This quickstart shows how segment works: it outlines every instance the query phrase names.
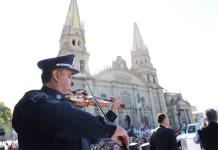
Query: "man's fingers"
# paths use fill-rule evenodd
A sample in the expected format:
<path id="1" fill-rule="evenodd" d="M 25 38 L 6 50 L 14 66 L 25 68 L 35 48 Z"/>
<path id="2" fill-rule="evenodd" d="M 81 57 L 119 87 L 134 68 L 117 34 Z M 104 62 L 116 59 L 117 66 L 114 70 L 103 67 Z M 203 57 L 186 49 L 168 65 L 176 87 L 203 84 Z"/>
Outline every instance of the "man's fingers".
<path id="1" fill-rule="evenodd" d="M 116 143 L 121 146 L 126 146 L 124 147 L 128 148 L 129 144 L 128 140 L 126 138 L 122 137 L 115 137 L 117 138 L 112 138 L 112 140 Z"/>
<path id="2" fill-rule="evenodd" d="M 121 145 L 122 145 L 122 142 L 127 148 L 129 144 L 129 138 L 127 133 L 126 130 L 120 127 L 116 127 L 118 128 L 115 130 L 115 132 L 111 138 L 113 140 L 117 143 Z"/>
<path id="3" fill-rule="evenodd" d="M 120 139 L 123 145 L 124 143 L 125 145 L 128 149 L 129 143 L 129 137 L 127 136 L 123 136 L 121 137 L 120 138 Z"/>
<path id="4" fill-rule="evenodd" d="M 116 143 L 120 145 L 122 145 L 122 143 L 119 137 L 112 137 L 112 140 Z"/>

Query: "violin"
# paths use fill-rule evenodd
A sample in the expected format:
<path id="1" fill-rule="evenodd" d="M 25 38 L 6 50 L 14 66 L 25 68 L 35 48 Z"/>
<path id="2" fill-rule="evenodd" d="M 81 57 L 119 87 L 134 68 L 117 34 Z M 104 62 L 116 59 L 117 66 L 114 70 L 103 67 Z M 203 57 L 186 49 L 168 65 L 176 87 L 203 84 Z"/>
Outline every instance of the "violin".
<path id="1" fill-rule="evenodd" d="M 101 112 L 104 118 L 104 119 L 108 121 L 106 116 L 101 108 L 102 107 L 107 107 L 108 102 L 115 102 L 115 99 L 111 97 L 111 99 L 108 99 L 103 97 L 95 96 L 90 88 L 88 84 L 84 78 L 84 81 L 88 88 L 91 93 L 92 96 L 88 96 L 87 92 L 85 90 L 81 89 L 78 89 L 74 91 L 72 91 L 72 94 L 64 96 L 71 102 L 71 104 L 74 106 L 86 107 L 91 106 L 97 106 Z M 119 147 L 123 150 L 128 150 L 128 149 L 124 142 L 122 138 L 120 138 L 122 145 Z M 120 104 L 121 109 L 122 108 L 125 108 L 125 104 Z M 78 95 L 77 92 L 77 91 L 81 91 L 82 90 L 82 93 Z M 101 99 L 99 100 L 97 102 L 97 99 Z M 103 106 L 100 106 L 101 105 Z"/>
<path id="2" fill-rule="evenodd" d="M 93 96 L 88 96 L 88 95 L 85 90 L 83 92 L 78 94 L 74 91 L 73 90 L 72 94 L 65 95 L 65 96 L 73 106 L 82 107 L 97 106 L 96 102 L 94 100 Z M 108 98 L 101 97 L 99 96 L 95 96 L 95 97 L 97 100 L 99 106 L 102 107 L 106 107 L 104 108 L 108 107 L 108 102 L 115 102 L 115 99 L 111 97 L 110 99 Z M 121 103 L 123 104 L 120 104 L 120 108 L 125 108 L 125 104 Z M 76 91 L 80 90 L 82 89 L 79 89 Z"/>
<path id="3" fill-rule="evenodd" d="M 86 96 L 80 95 L 65 95 L 65 96 L 73 106 L 82 107 L 97 106 L 95 101 L 91 98 Z M 108 106 L 108 102 L 104 100 L 98 100 L 98 103 L 100 107 L 106 107 Z"/>

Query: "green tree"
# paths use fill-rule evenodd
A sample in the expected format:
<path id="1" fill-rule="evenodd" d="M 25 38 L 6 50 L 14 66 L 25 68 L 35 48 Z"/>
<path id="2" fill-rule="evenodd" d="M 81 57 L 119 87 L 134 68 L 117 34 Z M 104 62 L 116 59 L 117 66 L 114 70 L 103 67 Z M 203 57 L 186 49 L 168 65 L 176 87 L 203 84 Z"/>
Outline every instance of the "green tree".
<path id="1" fill-rule="evenodd" d="M 5 130 L 5 132 L 10 132 L 12 129 L 12 123 L 11 125 L 12 119 L 12 114 L 11 109 L 5 106 L 3 102 L 0 102 L 0 126 L 4 128 Z"/>

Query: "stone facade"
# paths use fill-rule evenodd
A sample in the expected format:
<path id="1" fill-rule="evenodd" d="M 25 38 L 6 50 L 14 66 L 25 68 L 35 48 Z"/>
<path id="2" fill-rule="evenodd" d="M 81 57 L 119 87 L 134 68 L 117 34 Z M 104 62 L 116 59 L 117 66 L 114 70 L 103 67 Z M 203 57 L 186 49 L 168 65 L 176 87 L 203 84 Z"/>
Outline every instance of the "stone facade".
<path id="1" fill-rule="evenodd" d="M 163 92 L 163 88 L 159 85 L 157 77 L 156 70 L 152 65 L 147 46 L 145 46 L 138 27 L 136 23 L 134 25 L 133 50 L 131 51 L 132 63 L 131 69 L 127 67 L 126 62 L 121 56 L 117 56 L 116 60 L 112 62 L 112 66 L 104 70 L 97 74 L 93 75 L 90 72 L 88 65 L 90 55 L 87 50 L 85 44 L 85 34 L 83 26 L 80 23 L 80 18 L 77 4 L 76 0 L 71 0 L 71 2 L 60 40 L 60 48 L 59 55 L 64 55 L 73 53 L 76 57 L 75 62 L 75 67 L 81 71 L 81 73 L 73 77 L 74 83 L 73 90 L 81 88 L 85 89 L 89 92 L 87 85 L 84 81 L 84 79 L 91 89 L 94 94 L 102 97 L 119 96 L 126 106 L 125 109 L 119 110 L 117 111 L 118 117 L 116 123 L 124 127 L 128 128 L 133 125 L 134 126 L 139 126 L 142 122 L 148 127 L 153 128 L 158 124 L 155 120 L 155 116 L 160 112 L 167 112 L 167 107 L 166 103 L 165 98 L 166 97 Z M 84 109 L 95 114 L 100 114 L 99 110 L 95 107 L 90 107 Z M 110 106 L 103 109 L 106 113 Z"/>
<path id="2" fill-rule="evenodd" d="M 181 127 L 182 127 L 191 123 L 193 123 L 192 113 L 191 106 L 187 101 L 183 99 L 182 95 L 177 93 L 172 93 L 166 92 L 164 93 L 167 107 L 168 112 L 167 113 L 170 119 L 171 125 L 174 129 Z"/>

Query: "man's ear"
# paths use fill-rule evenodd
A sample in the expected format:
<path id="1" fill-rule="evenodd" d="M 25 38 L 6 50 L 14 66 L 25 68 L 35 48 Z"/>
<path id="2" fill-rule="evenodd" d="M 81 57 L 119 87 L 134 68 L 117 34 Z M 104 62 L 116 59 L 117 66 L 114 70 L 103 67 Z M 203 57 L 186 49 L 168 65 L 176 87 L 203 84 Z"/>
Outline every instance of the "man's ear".
<path id="1" fill-rule="evenodd" d="M 56 82 L 59 81 L 60 75 L 59 71 L 56 69 L 55 68 L 52 72 L 52 76 L 53 78 Z"/>

